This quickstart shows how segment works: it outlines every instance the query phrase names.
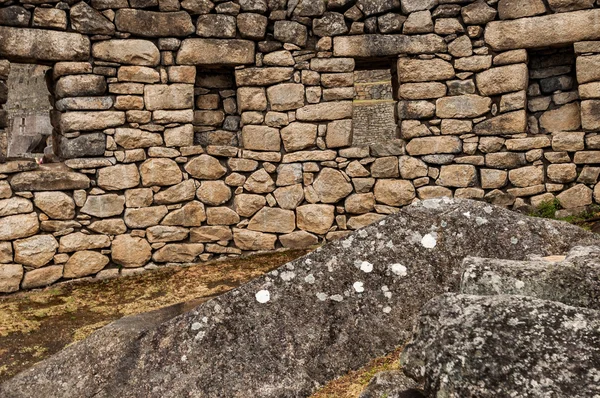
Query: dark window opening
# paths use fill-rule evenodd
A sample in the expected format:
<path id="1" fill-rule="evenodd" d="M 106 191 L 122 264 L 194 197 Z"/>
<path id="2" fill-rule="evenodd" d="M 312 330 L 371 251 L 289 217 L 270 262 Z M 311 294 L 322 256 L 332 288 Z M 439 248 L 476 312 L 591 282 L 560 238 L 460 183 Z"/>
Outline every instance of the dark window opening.
<path id="1" fill-rule="evenodd" d="M 223 69 L 204 69 L 198 68 L 196 77 L 195 92 L 195 107 L 194 118 L 195 144 L 204 146 L 213 145 L 221 145 L 238 146 L 238 132 L 240 128 L 240 116 L 237 108 L 236 89 L 233 70 Z"/>

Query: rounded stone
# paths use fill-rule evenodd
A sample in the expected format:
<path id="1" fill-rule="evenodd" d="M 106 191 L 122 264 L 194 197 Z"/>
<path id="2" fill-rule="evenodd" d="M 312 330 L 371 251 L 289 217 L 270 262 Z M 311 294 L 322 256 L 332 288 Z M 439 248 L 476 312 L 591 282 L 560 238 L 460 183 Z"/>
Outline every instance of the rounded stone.
<path id="1" fill-rule="evenodd" d="M 131 268 L 140 267 L 144 265 L 151 259 L 152 251 L 150 244 L 145 239 L 128 235 L 119 235 L 113 240 L 111 248 L 112 252 L 111 256 L 113 262 L 127 268 Z"/>

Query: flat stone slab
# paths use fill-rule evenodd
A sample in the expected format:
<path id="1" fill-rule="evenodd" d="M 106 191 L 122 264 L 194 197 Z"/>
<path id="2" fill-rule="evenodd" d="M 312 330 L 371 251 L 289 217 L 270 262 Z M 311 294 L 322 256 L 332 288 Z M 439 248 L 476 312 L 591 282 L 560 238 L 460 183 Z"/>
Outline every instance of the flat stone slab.
<path id="1" fill-rule="evenodd" d="M 191 38 L 183 40 L 177 55 L 177 64 L 182 65 L 242 65 L 255 63 L 255 46 L 254 41 L 234 39 L 215 39 Z"/>
<path id="2" fill-rule="evenodd" d="M 425 54 L 430 53 L 445 52 L 447 47 L 444 41 L 441 37 L 434 34 L 409 36 L 405 35 L 385 35 L 374 34 L 370 35 L 342 36 L 334 37 L 334 55 L 337 57 L 376 57 L 389 56 L 403 54 Z"/>
<path id="3" fill-rule="evenodd" d="M 462 260 L 468 255 L 521 260 L 530 254 L 542 256 L 566 253 L 572 246 L 600 244 L 596 236 L 570 224 L 533 218 L 480 202 L 434 199 L 411 205 L 374 225 L 358 231 L 343 240 L 331 243 L 250 283 L 201 305 L 193 310 L 165 322 L 150 324 L 145 332 L 118 338 L 121 329 L 113 324 L 0 385 L 0 396 L 12 398 L 39 396 L 82 397 L 286 397 L 308 396 L 324 383 L 357 368 L 405 343 L 411 334 L 413 322 L 422 306 L 432 298 L 449 291 L 458 291 Z"/>
<path id="4" fill-rule="evenodd" d="M 7 58 L 12 61 L 87 61 L 90 55 L 90 41 L 88 37 L 77 33 L 66 32 L 62 32 L 51 30 L 19 28 L 0 26 L 0 57 Z"/>

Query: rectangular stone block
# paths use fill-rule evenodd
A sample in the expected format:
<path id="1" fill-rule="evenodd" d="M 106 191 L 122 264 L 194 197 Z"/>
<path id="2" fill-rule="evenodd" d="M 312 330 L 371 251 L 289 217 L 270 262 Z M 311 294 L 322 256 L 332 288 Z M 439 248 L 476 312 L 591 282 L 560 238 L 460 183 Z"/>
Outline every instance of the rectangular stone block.
<path id="1" fill-rule="evenodd" d="M 433 34 L 408 36 L 404 35 L 374 35 L 338 36 L 333 38 L 334 54 L 337 57 L 350 57 L 354 58 L 367 57 L 372 57 L 393 56 L 401 54 L 430 54 L 447 51 L 447 45 L 440 36 Z"/>
<path id="2" fill-rule="evenodd" d="M 517 64 L 493 68 L 477 74 L 476 79 L 477 86 L 482 96 L 490 96 L 524 90 L 528 87 L 528 82 L 529 78 L 528 73 L 528 68 L 526 64 L 522 63 L 523 64 Z"/>
<path id="3" fill-rule="evenodd" d="M 190 84 L 176 84 L 168 85 L 157 84 L 153 85 L 146 85 L 144 89 L 144 100 L 147 110 L 167 110 L 192 109 L 194 105 L 194 86 Z"/>
<path id="4" fill-rule="evenodd" d="M 581 102 L 581 124 L 583 129 L 587 131 L 600 131 L 600 100 L 587 100 Z"/>
<path id="5" fill-rule="evenodd" d="M 255 46 L 254 42 L 248 40 L 191 38 L 183 40 L 176 59 L 178 65 L 242 65 L 254 63 L 255 53 Z"/>
<path id="6" fill-rule="evenodd" d="M 61 132 L 66 133 L 76 131 L 84 131 L 103 130 L 107 128 L 122 126 L 125 122 L 125 112 L 109 111 L 102 111 L 98 112 L 70 112 L 61 114 L 60 122 Z"/>
<path id="7" fill-rule="evenodd" d="M 90 53 L 90 41 L 88 37 L 77 33 L 65 32 L 61 32 L 52 30 L 19 28 L 0 26 L 0 57 L 17 60 L 52 61 L 85 61 L 89 59 Z"/>

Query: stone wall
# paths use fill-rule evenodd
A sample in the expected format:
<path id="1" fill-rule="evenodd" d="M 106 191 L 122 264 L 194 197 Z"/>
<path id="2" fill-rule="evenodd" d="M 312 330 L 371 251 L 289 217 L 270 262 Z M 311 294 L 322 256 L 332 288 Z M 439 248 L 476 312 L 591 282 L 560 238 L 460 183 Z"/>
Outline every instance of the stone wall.
<path id="1" fill-rule="evenodd" d="M 53 69 L 53 148 L 63 163 L 37 165 L 35 161 L 11 159 L 0 164 L 0 292 L 10 292 L 83 277 L 103 278 L 140 272 L 165 264 L 182 263 L 281 247 L 301 247 L 339 238 L 418 199 L 445 196 L 482 199 L 517 208 L 557 198 L 567 212 L 577 212 L 599 199 L 600 129 L 600 36 L 600 11 L 591 0 L 456 1 L 392 0 L 241 0 L 237 1 L 107 0 L 73 3 L 18 3 L 8 0 L 0 6 L 0 103 L 6 103 L 11 62 L 50 65 Z M 370 145 L 352 145 L 356 72 L 366 67 L 393 71 L 394 134 Z M 5 142 L 6 111 L 0 111 L 0 143 Z M 388 102 L 382 113 L 392 111 Z"/>

